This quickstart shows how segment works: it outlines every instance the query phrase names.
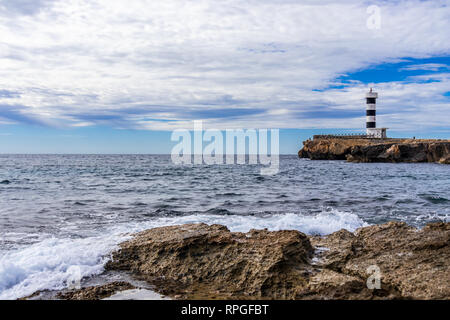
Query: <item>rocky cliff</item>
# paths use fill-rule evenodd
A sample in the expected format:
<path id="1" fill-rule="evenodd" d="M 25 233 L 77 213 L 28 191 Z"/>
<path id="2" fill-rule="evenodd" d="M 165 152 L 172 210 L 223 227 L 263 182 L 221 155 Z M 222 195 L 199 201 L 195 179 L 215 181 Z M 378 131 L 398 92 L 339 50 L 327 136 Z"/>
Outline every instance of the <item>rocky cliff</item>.
<path id="1" fill-rule="evenodd" d="M 136 278 L 152 284 L 158 292 L 179 299 L 389 299 L 450 299 L 450 223 L 432 223 L 419 230 L 398 221 L 361 228 L 354 233 L 342 230 L 324 237 L 309 236 L 293 230 L 283 231 L 252 230 L 247 233 L 231 232 L 225 227 L 220 225 L 192 224 L 155 228 L 137 234 L 133 239 L 121 244 L 121 249 L 113 253 L 112 260 L 106 265 L 106 269 L 130 273 Z M 66 293 L 59 298 L 95 299 L 98 292 L 102 297 L 113 293 L 115 287 L 128 288 L 126 283 L 113 284 L 99 287 L 91 287 Z"/>
<path id="2" fill-rule="evenodd" d="M 345 160 L 353 162 L 434 162 L 446 164 L 450 164 L 450 140 L 426 140 L 404 139 L 350 139 L 328 138 L 326 139 L 320 139 L 308 140 L 303 142 L 303 148 L 298 152 L 299 158 L 308 158 L 314 160 Z"/>

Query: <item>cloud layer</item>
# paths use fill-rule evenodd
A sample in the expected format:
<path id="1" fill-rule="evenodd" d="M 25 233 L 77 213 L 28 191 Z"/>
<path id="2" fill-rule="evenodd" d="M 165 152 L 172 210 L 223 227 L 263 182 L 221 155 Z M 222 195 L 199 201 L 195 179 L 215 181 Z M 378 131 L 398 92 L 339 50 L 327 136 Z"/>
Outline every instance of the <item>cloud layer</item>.
<path id="1" fill-rule="evenodd" d="M 193 119 L 207 119 L 210 127 L 225 128 L 248 127 L 307 128 L 357 128 L 363 126 L 364 112 L 363 96 L 369 84 L 342 76 L 380 64 L 411 60 L 411 65 L 404 67 L 403 71 L 429 71 L 429 74 L 411 76 L 401 82 L 388 79 L 375 85 L 380 94 L 380 122 L 385 126 L 401 129 L 440 127 L 450 127 L 450 118 L 441 115 L 450 112 L 450 98 L 444 94 L 450 89 L 450 74 L 448 65 L 435 63 L 417 63 L 417 59 L 450 55 L 450 1 L 329 1 L 233 0 L 223 1 L 201 0 L 131 1 L 91 0 L 22 0 L 18 1 L 0 0 L 0 123 L 21 123 L 68 127 L 106 125 L 121 128 L 164 130 L 190 126 Z M 379 6 L 381 17 L 380 29 L 369 29 L 367 8 L 374 4 Z"/>

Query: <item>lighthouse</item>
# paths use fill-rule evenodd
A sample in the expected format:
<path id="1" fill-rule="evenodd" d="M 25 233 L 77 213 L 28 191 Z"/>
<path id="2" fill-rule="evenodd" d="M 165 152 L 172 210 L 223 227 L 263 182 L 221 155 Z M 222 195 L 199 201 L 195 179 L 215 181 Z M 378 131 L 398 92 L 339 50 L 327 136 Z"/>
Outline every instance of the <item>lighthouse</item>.
<path id="1" fill-rule="evenodd" d="M 368 137 L 375 138 L 386 138 L 386 128 L 376 128 L 376 100 L 378 97 L 378 93 L 374 92 L 372 88 L 370 88 L 370 91 L 366 93 L 366 133 Z"/>

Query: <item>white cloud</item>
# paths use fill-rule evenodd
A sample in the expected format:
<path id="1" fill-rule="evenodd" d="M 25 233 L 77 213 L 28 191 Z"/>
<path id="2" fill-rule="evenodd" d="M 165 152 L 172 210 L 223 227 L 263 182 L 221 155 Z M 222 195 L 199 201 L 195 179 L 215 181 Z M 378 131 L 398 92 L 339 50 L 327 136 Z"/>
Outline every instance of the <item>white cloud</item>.
<path id="1" fill-rule="evenodd" d="M 363 109 L 362 99 L 366 86 L 355 81 L 342 90 L 330 89 L 320 92 L 311 90 L 327 88 L 340 75 L 379 63 L 397 61 L 406 57 L 421 58 L 437 55 L 449 55 L 450 1 L 373 1 L 365 3 L 358 1 L 283 1 L 253 0 L 249 1 L 175 0 L 157 1 L 65 0 L 61 1 L 16 2 L 14 6 L 5 6 L 6 1 L 0 1 L 0 73 L 0 89 L 21 93 L 10 97 L 0 97 L 0 117 L 15 121 L 33 121 L 54 126 L 83 126 L 97 124 L 107 124 L 118 128 L 169 129 L 190 125 L 190 120 L 203 117 L 214 127 L 277 127 L 281 128 L 330 127 L 361 127 L 361 118 L 323 117 L 319 120 L 308 115 L 309 111 L 358 110 Z M 395 114 L 379 118 L 390 127 L 450 126 L 450 119 L 442 119 L 442 110 L 450 111 L 449 103 L 442 96 L 450 86 L 448 74 L 443 73 L 437 82 L 387 82 L 376 86 L 380 93 L 380 107 Z M 381 30 L 369 30 L 366 26 L 367 6 L 378 3 L 381 10 Z M 15 106 L 5 109 L 2 105 Z"/>
<path id="2" fill-rule="evenodd" d="M 401 68 L 400 70 L 403 71 L 403 70 L 410 71 L 420 70 L 425 71 L 438 71 L 443 69 L 446 70 L 450 69 L 450 66 L 444 65 L 446 64 L 431 63 L 427 63 L 425 64 L 418 64 L 410 65 L 406 67 Z"/>

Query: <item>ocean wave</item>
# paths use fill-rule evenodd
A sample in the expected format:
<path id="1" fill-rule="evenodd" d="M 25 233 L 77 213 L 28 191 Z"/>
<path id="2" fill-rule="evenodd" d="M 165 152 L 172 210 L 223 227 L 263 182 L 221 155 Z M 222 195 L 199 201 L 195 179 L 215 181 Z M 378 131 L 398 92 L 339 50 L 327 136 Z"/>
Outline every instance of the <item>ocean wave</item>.
<path id="1" fill-rule="evenodd" d="M 408 219 L 401 217 L 400 221 L 401 220 L 407 223 L 418 226 L 423 226 L 428 223 L 435 222 L 450 222 L 450 213 L 448 212 L 438 212 L 440 213 L 433 212 L 435 213 L 430 213 L 420 214 L 414 217 L 408 217 Z"/>
<path id="2" fill-rule="evenodd" d="M 104 264 L 108 259 L 107 254 L 114 250 L 118 243 L 125 240 L 127 236 L 115 234 L 103 237 L 96 237 L 81 239 L 59 239 L 53 238 L 47 239 L 22 249 L 8 252 L 0 258 L 0 299 L 14 299 L 29 295 L 39 290 L 50 289 L 60 289 L 65 288 L 68 280 L 72 278 L 74 271 L 80 272 L 81 276 L 90 276 L 102 273 Z"/>
<path id="3" fill-rule="evenodd" d="M 441 204 L 446 203 L 450 201 L 446 198 L 437 195 L 429 194 L 419 194 L 419 197 L 422 198 L 422 199 L 434 204 Z"/>
<path id="4" fill-rule="evenodd" d="M 225 215 L 210 215 L 206 214 L 185 216 L 178 217 L 175 219 L 170 217 L 164 218 L 159 218 L 154 221 L 155 226 L 190 223 L 197 223 L 201 222 L 209 224 L 221 224 L 227 226 L 231 231 L 246 232 L 252 229 L 262 229 L 266 228 L 269 230 L 297 230 L 312 235 L 325 235 L 343 229 L 353 231 L 360 227 L 369 225 L 361 219 L 355 214 L 334 209 L 328 212 L 324 212 L 314 215 L 306 215 L 294 213 L 266 215 L 262 216 Z"/>

